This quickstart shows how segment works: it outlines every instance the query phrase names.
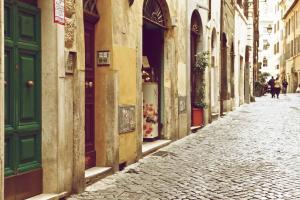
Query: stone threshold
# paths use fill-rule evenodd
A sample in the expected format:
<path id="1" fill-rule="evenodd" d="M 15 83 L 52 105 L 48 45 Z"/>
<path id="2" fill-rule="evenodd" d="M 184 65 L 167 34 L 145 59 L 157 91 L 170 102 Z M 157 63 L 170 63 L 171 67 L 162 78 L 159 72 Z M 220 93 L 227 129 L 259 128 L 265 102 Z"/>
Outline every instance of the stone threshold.
<path id="1" fill-rule="evenodd" d="M 113 174 L 113 172 L 112 167 L 95 167 L 85 170 L 85 178 L 86 186 L 88 186 L 109 175 Z"/>
<path id="2" fill-rule="evenodd" d="M 40 194 L 33 197 L 31 197 L 24 200 L 58 200 L 60 199 L 68 196 L 68 193 L 67 192 L 63 192 L 59 194 Z"/>
<path id="3" fill-rule="evenodd" d="M 190 129 L 192 133 L 196 133 L 197 131 L 203 127 L 205 126 L 203 125 L 201 126 L 191 126 L 191 128 Z"/>
<path id="4" fill-rule="evenodd" d="M 170 140 L 155 140 L 157 141 L 149 142 L 143 142 L 142 147 L 142 155 L 143 157 L 148 155 L 158 150 L 159 149 L 168 145 L 173 141 Z"/>
<path id="5" fill-rule="evenodd" d="M 212 113 L 211 115 L 212 121 L 214 121 L 218 120 L 219 116 L 219 113 Z"/>

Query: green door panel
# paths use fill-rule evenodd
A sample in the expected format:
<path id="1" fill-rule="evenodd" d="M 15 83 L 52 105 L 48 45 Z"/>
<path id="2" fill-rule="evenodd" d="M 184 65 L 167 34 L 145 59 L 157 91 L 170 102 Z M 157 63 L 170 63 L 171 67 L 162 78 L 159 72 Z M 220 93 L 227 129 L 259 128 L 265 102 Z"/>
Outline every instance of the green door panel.
<path id="1" fill-rule="evenodd" d="M 20 52 L 19 55 L 19 69 L 20 77 L 19 81 L 20 92 L 18 95 L 20 99 L 19 100 L 20 104 L 19 109 L 19 124 L 22 125 L 35 122 L 38 122 L 39 105 L 38 101 L 39 95 L 37 95 L 38 91 L 37 79 L 36 75 L 37 64 L 37 60 L 36 55 L 24 52 Z M 32 82 L 33 86 L 29 85 L 29 82 Z"/>
<path id="2" fill-rule="evenodd" d="M 13 86 L 14 82 L 12 81 L 13 79 L 12 73 L 13 61 L 13 53 L 11 48 L 6 48 L 5 51 L 5 82 L 6 80 L 5 89 L 5 124 L 6 128 L 8 128 L 12 129 L 13 127 L 13 111 Z"/>
<path id="3" fill-rule="evenodd" d="M 14 158 L 14 140 L 13 135 L 6 135 L 5 138 L 5 176 L 14 175 L 15 170 L 14 167 L 15 164 L 13 163 L 15 162 L 13 158 Z"/>
<path id="4" fill-rule="evenodd" d="M 18 154 L 17 163 L 17 170 L 19 173 L 24 172 L 41 167 L 40 153 L 41 149 L 40 144 L 40 136 L 39 132 L 24 132 L 21 134 L 19 134 L 18 142 L 17 147 Z"/>
<path id="5" fill-rule="evenodd" d="M 5 27 L 5 79 L 7 83 L 5 87 L 5 176 L 10 176 L 36 169 L 41 167 L 41 92 L 40 39 L 40 11 L 36 7 L 17 1 L 5 1 L 4 25 Z"/>
<path id="6" fill-rule="evenodd" d="M 12 8 L 9 4 L 5 4 L 4 9 L 4 33 L 6 38 L 11 38 L 12 36 L 12 24 L 13 26 L 12 21 Z"/>

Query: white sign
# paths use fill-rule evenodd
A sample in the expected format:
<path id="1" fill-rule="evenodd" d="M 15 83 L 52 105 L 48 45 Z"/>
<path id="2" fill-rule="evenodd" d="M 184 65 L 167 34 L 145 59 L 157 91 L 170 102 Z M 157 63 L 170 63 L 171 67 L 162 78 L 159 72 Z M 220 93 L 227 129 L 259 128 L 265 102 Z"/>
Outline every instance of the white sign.
<path id="1" fill-rule="evenodd" d="M 53 0 L 54 18 L 54 22 L 60 24 L 64 25 L 65 23 L 65 13 L 64 0 Z"/>

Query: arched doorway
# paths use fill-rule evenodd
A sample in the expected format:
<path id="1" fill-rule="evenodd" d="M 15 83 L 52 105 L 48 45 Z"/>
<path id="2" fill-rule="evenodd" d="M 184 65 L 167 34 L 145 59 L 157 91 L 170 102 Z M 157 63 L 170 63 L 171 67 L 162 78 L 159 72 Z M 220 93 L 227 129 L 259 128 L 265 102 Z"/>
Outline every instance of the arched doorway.
<path id="1" fill-rule="evenodd" d="M 142 77 L 143 83 L 142 87 L 143 93 L 143 139 L 146 141 L 158 139 L 162 139 L 161 131 L 163 126 L 164 116 L 164 86 L 163 82 L 164 78 L 164 51 L 165 35 L 170 17 L 169 16 L 168 6 L 165 1 L 157 0 L 145 0 L 143 6 L 143 56 Z"/>
<path id="2" fill-rule="evenodd" d="M 212 32 L 211 41 L 211 71 L 210 69 L 211 77 L 211 108 L 212 116 L 218 115 L 218 103 L 217 105 L 218 97 L 218 75 L 218 66 L 216 65 L 218 53 L 217 50 L 217 40 L 216 29 L 214 28 Z"/>
<path id="3" fill-rule="evenodd" d="M 199 12 L 195 9 L 192 14 L 191 20 L 190 35 L 190 68 L 191 66 L 190 74 L 190 85 L 191 101 L 190 103 L 192 112 L 191 113 L 191 121 L 192 121 L 191 125 L 194 126 L 201 126 L 203 123 L 203 108 L 201 112 L 199 109 L 200 109 L 197 104 L 199 101 L 199 96 L 197 91 L 199 91 L 200 84 L 202 84 L 203 78 L 203 74 L 198 75 L 200 74 L 195 73 L 196 56 L 198 52 L 202 51 L 202 39 L 203 31 L 201 18 Z M 200 114 L 200 120 L 196 120 L 195 118 L 196 114 L 198 117 Z"/>

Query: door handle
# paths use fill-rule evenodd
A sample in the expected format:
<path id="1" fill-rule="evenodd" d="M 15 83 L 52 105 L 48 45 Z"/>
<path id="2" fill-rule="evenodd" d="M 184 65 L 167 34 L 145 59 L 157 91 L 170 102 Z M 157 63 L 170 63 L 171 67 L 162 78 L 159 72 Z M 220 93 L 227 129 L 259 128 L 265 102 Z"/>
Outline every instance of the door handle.
<path id="1" fill-rule="evenodd" d="M 86 80 L 85 85 L 85 87 L 88 88 L 93 88 L 93 82 L 87 82 Z"/>
<path id="2" fill-rule="evenodd" d="M 93 82 L 89 82 L 88 84 L 89 88 L 93 88 Z"/>
<path id="3" fill-rule="evenodd" d="M 26 84 L 28 88 L 29 87 L 30 88 L 34 86 L 34 82 L 32 80 L 28 80 Z"/>
<path id="4" fill-rule="evenodd" d="M 4 86 L 6 87 L 8 84 L 6 80 L 4 80 Z"/>

